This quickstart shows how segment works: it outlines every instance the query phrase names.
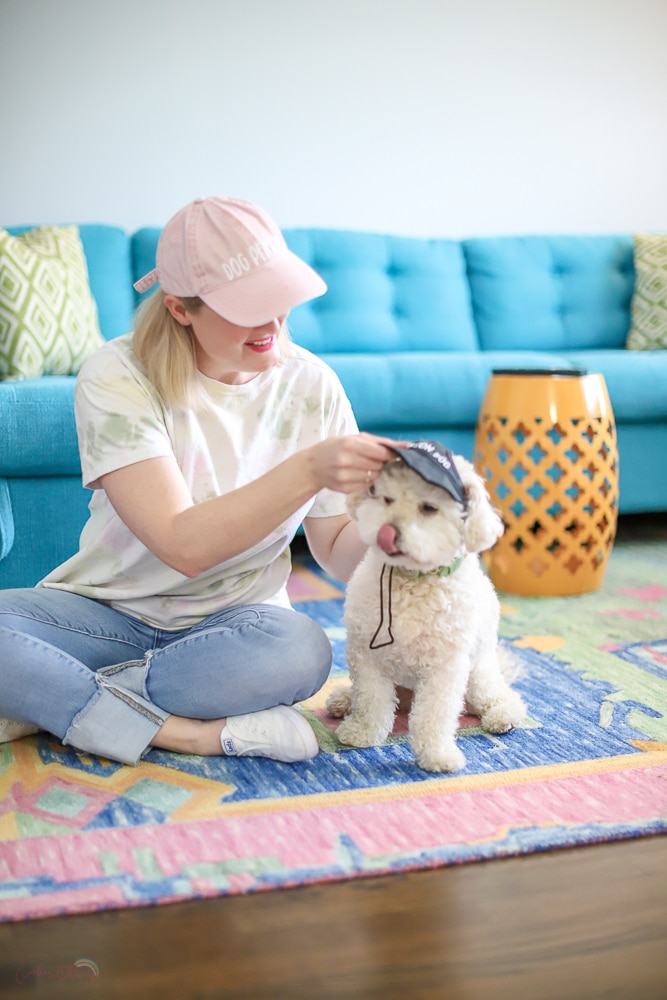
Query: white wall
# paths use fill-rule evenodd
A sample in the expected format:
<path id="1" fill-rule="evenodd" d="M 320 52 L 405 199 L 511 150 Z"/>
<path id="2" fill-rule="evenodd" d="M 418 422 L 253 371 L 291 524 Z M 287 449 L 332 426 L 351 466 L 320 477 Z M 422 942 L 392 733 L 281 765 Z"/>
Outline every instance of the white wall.
<path id="1" fill-rule="evenodd" d="M 667 0 L 0 0 L 0 222 L 4 225 L 41 222 L 111 221 L 128 229 L 162 223 L 183 204 L 200 194 L 231 193 L 261 202 L 283 226 L 318 225 L 444 236 L 502 233 L 667 230 Z"/>

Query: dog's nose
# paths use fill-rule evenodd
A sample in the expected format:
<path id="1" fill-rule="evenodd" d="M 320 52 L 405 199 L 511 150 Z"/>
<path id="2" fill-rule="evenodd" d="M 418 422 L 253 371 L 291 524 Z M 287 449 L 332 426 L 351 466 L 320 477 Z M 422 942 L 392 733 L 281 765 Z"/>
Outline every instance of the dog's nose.
<path id="1" fill-rule="evenodd" d="M 381 527 L 378 532 L 376 541 L 379 548 L 387 554 L 395 554 L 400 551 L 396 544 L 399 537 L 398 529 L 393 524 L 386 524 Z"/>

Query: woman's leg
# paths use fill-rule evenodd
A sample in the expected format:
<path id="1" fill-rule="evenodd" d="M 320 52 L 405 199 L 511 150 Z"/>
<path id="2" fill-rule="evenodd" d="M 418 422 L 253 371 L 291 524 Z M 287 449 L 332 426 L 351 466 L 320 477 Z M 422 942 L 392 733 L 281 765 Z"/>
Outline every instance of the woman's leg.
<path id="1" fill-rule="evenodd" d="M 0 591 L 0 716 L 37 725 L 77 748 L 129 763 L 136 763 L 162 725 L 168 714 L 140 695 L 105 677 L 100 668 L 131 658 L 143 658 L 152 641 L 154 631 L 95 601 L 60 590 L 42 588 Z"/>
<path id="2" fill-rule="evenodd" d="M 292 705 L 313 695 L 325 683 L 331 667 L 332 655 L 331 645 L 321 627 L 310 618 L 293 610 L 266 604 L 258 604 L 228 609 L 211 616 L 178 637 L 162 632 L 156 637 L 157 648 L 148 654 L 144 683 L 137 691 L 167 712 L 195 719 L 213 719 L 259 711 L 279 704 Z M 117 678 L 124 684 L 125 665 L 104 672 Z"/>
<path id="3" fill-rule="evenodd" d="M 317 691 L 325 681 L 331 665 L 331 647 L 322 629 L 302 614 L 265 604 L 223 611 L 184 633 L 159 632 L 92 600 L 57 590 L 42 589 L 0 592 L 0 715 L 37 724 L 80 749 L 134 764 L 150 744 L 185 753 L 221 753 L 220 738 L 227 716 L 244 716 L 278 705 L 291 705 Z"/>
<path id="4" fill-rule="evenodd" d="M 311 729 L 300 715 L 287 707 L 311 696 L 326 682 L 332 659 L 331 645 L 321 628 L 308 617 L 287 609 L 266 605 L 250 605 L 222 612 L 210 617 L 177 639 L 163 635 L 163 645 L 148 656 L 148 668 L 142 693 L 173 713 L 154 737 L 153 746 L 181 752 L 219 755 L 222 747 L 226 753 L 267 756 L 282 760 L 302 760 L 314 756 L 319 747 Z M 123 673 L 124 666 L 111 669 Z"/>

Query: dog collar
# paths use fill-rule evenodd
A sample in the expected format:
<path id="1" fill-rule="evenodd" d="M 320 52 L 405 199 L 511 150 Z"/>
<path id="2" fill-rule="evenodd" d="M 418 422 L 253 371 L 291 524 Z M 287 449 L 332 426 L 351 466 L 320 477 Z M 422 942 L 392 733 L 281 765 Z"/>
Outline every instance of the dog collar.
<path id="1" fill-rule="evenodd" d="M 404 569 L 400 567 L 394 567 L 394 570 L 404 577 L 415 579 L 425 578 L 431 576 L 446 577 L 451 575 L 461 567 L 465 557 L 460 557 L 451 564 L 447 566 L 438 567 L 432 570 L 424 572 L 420 571 L 412 571 Z"/>

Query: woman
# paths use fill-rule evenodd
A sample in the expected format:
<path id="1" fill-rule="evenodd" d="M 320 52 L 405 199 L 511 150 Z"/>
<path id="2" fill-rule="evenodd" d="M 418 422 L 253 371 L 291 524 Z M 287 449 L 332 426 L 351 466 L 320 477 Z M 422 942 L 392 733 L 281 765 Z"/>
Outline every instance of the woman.
<path id="1" fill-rule="evenodd" d="M 78 749 L 134 765 L 151 746 L 184 753 L 264 756 L 289 762 L 311 758 L 319 748 L 312 729 L 294 704 L 314 694 L 325 682 L 331 665 L 331 645 L 317 624 L 290 608 L 285 588 L 290 569 L 289 545 L 300 522 L 316 561 L 337 578 L 347 580 L 365 549 L 344 507 L 345 494 L 367 486 L 391 454 L 384 439 L 359 433 L 338 378 L 321 360 L 288 341 L 286 322 L 290 309 L 327 291 L 321 277 L 288 249 L 277 225 L 255 204 L 222 196 L 195 200 L 170 219 L 159 239 L 155 270 L 136 284 L 138 291 L 160 284 L 139 310 L 134 332 L 109 342 L 84 364 L 76 383 L 75 406 L 84 484 L 94 491 L 78 552 L 32 589 L 0 591 L 0 716 L 0 740 L 44 729 Z"/>

